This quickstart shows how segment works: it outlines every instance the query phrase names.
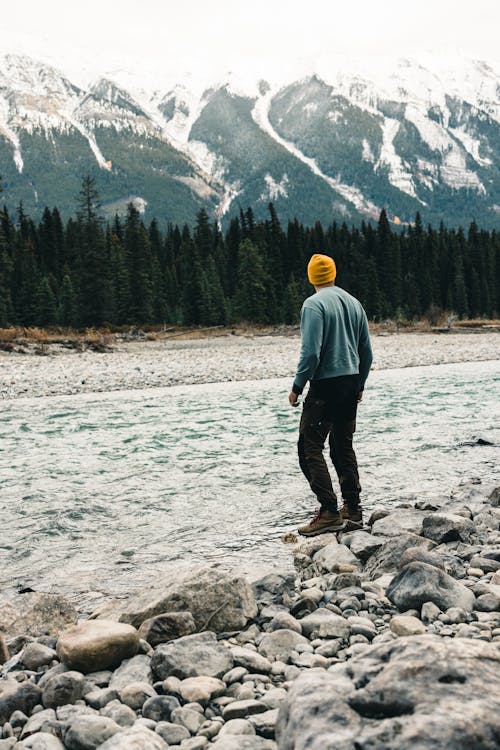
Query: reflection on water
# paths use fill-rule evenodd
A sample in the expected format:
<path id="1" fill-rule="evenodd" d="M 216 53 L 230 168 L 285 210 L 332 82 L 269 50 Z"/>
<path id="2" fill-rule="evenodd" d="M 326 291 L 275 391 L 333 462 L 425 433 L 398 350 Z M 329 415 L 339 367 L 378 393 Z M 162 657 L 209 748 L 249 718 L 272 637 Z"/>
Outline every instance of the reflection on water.
<path id="1" fill-rule="evenodd" d="M 13 585 L 20 582 L 65 591 L 96 592 L 119 594 L 133 589 L 182 562 L 223 561 L 250 569 L 262 566 L 290 565 L 288 549 L 280 542 L 280 535 L 315 513 L 315 502 L 300 472 L 295 447 L 300 410 L 287 406 L 288 381 L 274 380 L 4 401 L 0 421 L 0 584 Z M 482 362 L 373 372 L 359 413 L 356 443 L 366 508 L 411 496 L 451 491 L 462 480 L 479 477 L 489 481 L 498 478 L 498 447 L 461 445 L 477 436 L 500 445 L 499 362 Z"/>

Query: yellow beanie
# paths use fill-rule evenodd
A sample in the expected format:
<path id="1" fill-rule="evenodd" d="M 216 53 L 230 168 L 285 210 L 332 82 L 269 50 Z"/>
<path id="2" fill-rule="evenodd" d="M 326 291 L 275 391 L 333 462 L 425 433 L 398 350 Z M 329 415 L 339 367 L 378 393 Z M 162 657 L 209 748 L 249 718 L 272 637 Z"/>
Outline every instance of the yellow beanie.
<path id="1" fill-rule="evenodd" d="M 320 254 L 314 254 L 311 258 L 308 265 L 308 277 L 311 284 L 317 286 L 321 286 L 333 282 L 336 276 L 336 266 L 334 260 L 328 256 Z"/>

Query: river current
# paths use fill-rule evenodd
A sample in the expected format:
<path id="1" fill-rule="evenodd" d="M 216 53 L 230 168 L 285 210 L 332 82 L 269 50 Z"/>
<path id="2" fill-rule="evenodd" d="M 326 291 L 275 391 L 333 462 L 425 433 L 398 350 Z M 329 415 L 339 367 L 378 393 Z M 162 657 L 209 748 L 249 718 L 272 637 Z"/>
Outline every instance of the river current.
<path id="1" fill-rule="evenodd" d="M 128 593 L 182 565 L 205 562 L 234 566 L 251 575 L 277 568 L 290 567 L 290 553 L 279 537 L 312 517 L 317 507 L 297 464 L 296 443 L 300 411 L 288 405 L 289 380 L 279 379 L 2 401 L 0 420 L 0 587 L 26 587 L 69 594 L 87 611 L 104 597 Z M 447 493 L 469 479 L 500 483 L 500 361 L 490 361 L 379 371 L 370 375 L 364 403 L 359 408 L 355 445 L 358 457 L 365 509 Z"/>

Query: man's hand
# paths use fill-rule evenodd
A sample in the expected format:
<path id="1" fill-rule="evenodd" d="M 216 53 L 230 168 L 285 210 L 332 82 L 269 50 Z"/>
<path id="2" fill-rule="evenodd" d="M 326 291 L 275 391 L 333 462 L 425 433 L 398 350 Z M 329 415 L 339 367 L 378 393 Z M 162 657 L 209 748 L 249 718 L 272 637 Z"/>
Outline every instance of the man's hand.
<path id="1" fill-rule="evenodd" d="M 295 392 L 291 391 L 288 396 L 289 402 L 291 406 L 296 407 L 299 405 L 298 400 L 298 396 Z"/>
<path id="2" fill-rule="evenodd" d="M 364 391 L 360 391 L 358 394 L 358 403 L 361 403 L 363 400 Z"/>

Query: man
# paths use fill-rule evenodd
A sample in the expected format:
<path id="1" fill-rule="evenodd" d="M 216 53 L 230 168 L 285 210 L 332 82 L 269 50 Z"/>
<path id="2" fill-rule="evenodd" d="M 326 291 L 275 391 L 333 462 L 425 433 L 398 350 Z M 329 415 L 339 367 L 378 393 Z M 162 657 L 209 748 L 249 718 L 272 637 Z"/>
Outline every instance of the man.
<path id="1" fill-rule="evenodd" d="M 298 529 L 303 536 L 312 536 L 326 532 L 362 527 L 362 511 L 359 498 L 361 489 L 356 458 L 352 443 L 355 430 L 357 405 L 362 401 L 364 386 L 373 360 L 366 314 L 360 302 L 344 290 L 335 286 L 336 268 L 333 258 L 315 253 L 308 264 L 308 277 L 316 292 L 304 301 L 301 313 L 301 354 L 289 401 L 292 406 L 298 406 L 298 397 L 309 379 L 310 385 L 303 407 L 298 444 L 299 464 L 320 504 L 320 509 L 310 523 Z M 329 437 L 330 455 L 340 482 L 343 505 L 339 513 L 337 499 L 323 454 L 324 442 Z"/>

